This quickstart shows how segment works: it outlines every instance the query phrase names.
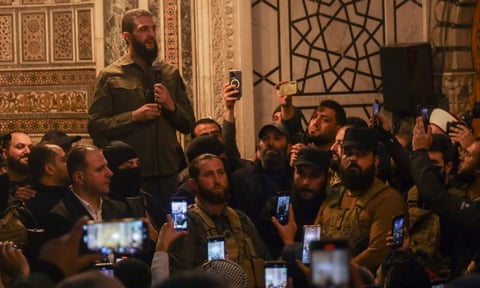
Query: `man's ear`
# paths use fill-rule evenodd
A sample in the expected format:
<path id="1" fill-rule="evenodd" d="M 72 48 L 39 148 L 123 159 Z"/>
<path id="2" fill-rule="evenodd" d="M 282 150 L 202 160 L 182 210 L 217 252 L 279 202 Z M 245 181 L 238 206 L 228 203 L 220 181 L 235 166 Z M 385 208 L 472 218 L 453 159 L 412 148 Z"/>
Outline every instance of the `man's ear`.
<path id="1" fill-rule="evenodd" d="M 192 178 L 189 178 L 188 181 L 194 192 L 198 191 L 198 184 L 196 180 Z"/>
<path id="2" fill-rule="evenodd" d="M 445 166 L 445 172 L 448 176 L 453 168 L 453 163 L 451 160 L 449 163 L 448 161 L 446 165 Z"/>
<path id="3" fill-rule="evenodd" d="M 128 32 L 122 32 L 122 36 L 124 40 L 128 43 L 130 43 L 130 33 Z"/>
<path id="4" fill-rule="evenodd" d="M 80 184 L 84 184 L 84 177 L 83 172 L 79 171 L 75 171 L 72 176 L 72 182 L 75 183 Z"/>
<path id="5" fill-rule="evenodd" d="M 378 166 L 380 161 L 380 157 L 379 155 L 375 155 L 374 158 L 374 163 L 376 171 L 378 171 Z"/>
<path id="6" fill-rule="evenodd" d="M 55 172 L 55 168 L 52 164 L 48 163 L 47 162 L 44 166 L 44 173 L 48 175 L 53 175 Z"/>

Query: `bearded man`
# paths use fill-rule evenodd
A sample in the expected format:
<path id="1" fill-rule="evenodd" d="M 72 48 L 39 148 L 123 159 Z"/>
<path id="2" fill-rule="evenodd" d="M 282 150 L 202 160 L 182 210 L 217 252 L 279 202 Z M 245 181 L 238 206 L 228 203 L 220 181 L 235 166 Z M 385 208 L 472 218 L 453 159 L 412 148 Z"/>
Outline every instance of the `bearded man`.
<path id="1" fill-rule="evenodd" d="M 346 130 L 343 142 L 343 154 L 340 159 L 339 172 L 341 182 L 322 204 L 314 224 L 320 224 L 322 228 L 322 239 L 350 239 L 352 262 L 359 265 L 364 266 L 374 273 L 391 249 L 386 246 L 387 233 L 391 230 L 393 216 L 408 215 L 406 203 L 398 192 L 375 177 L 379 158 L 377 154 L 377 140 L 376 133 L 373 129 L 361 127 L 352 127 Z"/>
<path id="2" fill-rule="evenodd" d="M 271 258 L 268 251 L 252 221 L 243 212 L 230 208 L 226 203 L 229 193 L 229 184 L 227 175 L 221 158 L 212 154 L 202 154 L 194 159 L 189 166 L 189 182 L 196 195 L 194 204 L 188 207 L 188 233 L 174 241 L 169 249 L 170 267 L 170 272 L 174 274 L 191 270 L 205 262 L 207 258 L 207 237 L 224 236 L 226 256 L 229 260 L 237 262 L 245 269 L 249 278 L 249 287 L 263 287 L 263 278 L 254 274 L 253 270 L 263 272 L 263 261 Z"/>
<path id="3" fill-rule="evenodd" d="M 102 147 L 112 140 L 122 141 L 132 146 L 137 153 L 141 164 L 141 184 L 143 189 L 156 197 L 159 202 L 167 209 L 169 199 L 177 187 L 177 175 L 179 171 L 180 147 L 176 135 L 177 130 L 184 134 L 191 133 L 195 121 L 192 106 L 186 94 L 184 84 L 177 68 L 160 60 L 156 60 L 158 52 L 156 37 L 156 26 L 151 13 L 143 9 L 132 9 L 125 13 L 122 20 L 122 35 L 128 46 L 126 54 L 103 70 L 98 76 L 94 92 L 94 98 L 89 110 L 89 132 L 96 145 Z"/>
<path id="4" fill-rule="evenodd" d="M 244 212 L 256 223 L 258 215 L 268 200 L 278 192 L 289 190 L 291 186 L 293 173 L 291 168 L 288 164 L 288 154 L 291 146 L 289 140 L 288 130 L 281 124 L 272 123 L 264 125 L 260 130 L 258 134 L 259 138 L 257 148 L 260 156 L 254 165 L 237 170 L 232 176 L 232 193 L 231 206 Z"/>
<path id="5" fill-rule="evenodd" d="M 24 201 L 29 199 L 35 196 L 36 192 L 30 185 L 31 180 L 31 176 L 29 172 L 28 163 L 30 151 L 33 146 L 30 136 L 24 132 L 20 131 L 14 131 L 2 136 L 2 154 L 7 163 L 7 171 L 9 179 L 9 194 L 14 196 L 16 199 Z"/>

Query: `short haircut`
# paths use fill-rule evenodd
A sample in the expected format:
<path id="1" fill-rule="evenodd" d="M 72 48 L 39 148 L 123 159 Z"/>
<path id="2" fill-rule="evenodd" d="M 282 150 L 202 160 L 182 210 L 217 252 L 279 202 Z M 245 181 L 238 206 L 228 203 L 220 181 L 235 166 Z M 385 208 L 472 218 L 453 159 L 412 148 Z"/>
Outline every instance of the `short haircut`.
<path id="1" fill-rule="evenodd" d="M 222 132 L 222 128 L 218 122 L 211 118 L 201 118 L 195 122 L 194 127 L 192 131 L 191 136 L 192 139 L 201 135 L 196 135 L 194 134 L 195 129 L 198 125 L 205 124 L 214 124 L 218 127 L 220 132 Z"/>
<path id="2" fill-rule="evenodd" d="M 368 128 L 368 126 L 367 122 L 363 119 L 359 117 L 353 116 L 349 116 L 351 117 L 347 117 L 346 120 L 345 125 L 349 125 L 359 127 L 364 127 Z"/>
<path id="3" fill-rule="evenodd" d="M 39 143 L 41 144 L 34 145 L 30 152 L 29 157 L 28 165 L 31 176 L 34 183 L 38 182 L 44 174 L 44 168 L 47 163 L 51 163 L 55 160 L 56 153 L 53 149 L 53 144 Z M 61 146 L 57 148 L 62 149 Z"/>
<path id="4" fill-rule="evenodd" d="M 25 132 L 20 130 L 16 130 L 9 132 L 2 136 L 2 141 L 1 146 L 2 144 L 1 148 L 8 150 L 10 146 L 11 142 L 11 138 L 12 134 L 17 133 L 21 133 L 27 135 L 29 135 Z M 11 137 L 6 137 L 9 136 Z"/>
<path id="5" fill-rule="evenodd" d="M 125 12 L 122 19 L 122 32 L 126 32 L 133 33 L 133 31 L 135 27 L 134 20 L 139 17 L 144 16 L 146 16 L 153 17 L 153 16 L 149 10 L 138 8 L 136 9 L 132 9 Z"/>
<path id="6" fill-rule="evenodd" d="M 323 100 L 317 108 L 316 110 L 320 110 L 323 108 L 329 108 L 335 111 L 335 114 L 336 124 L 340 126 L 344 126 L 346 122 L 346 113 L 343 107 L 337 102 L 333 100 Z"/>
<path id="7" fill-rule="evenodd" d="M 73 176 L 74 172 L 79 171 L 83 171 L 87 168 L 86 159 L 86 153 L 90 151 L 95 151 L 100 149 L 93 145 L 79 145 L 74 147 L 73 147 L 69 152 L 67 156 L 67 167 L 70 178 L 73 179 Z"/>
<path id="8" fill-rule="evenodd" d="M 212 154 L 207 153 L 199 156 L 193 159 L 188 168 L 189 176 L 191 178 L 195 180 L 197 180 L 199 175 L 200 175 L 200 165 L 202 161 L 216 159 L 223 163 L 221 158 L 219 156 Z"/>
<path id="9" fill-rule="evenodd" d="M 432 137 L 432 143 L 428 151 L 437 152 L 441 152 L 442 154 L 443 160 L 446 165 L 449 162 L 453 162 L 455 159 L 455 149 L 449 137 L 445 135 L 439 134 L 433 134 Z"/>

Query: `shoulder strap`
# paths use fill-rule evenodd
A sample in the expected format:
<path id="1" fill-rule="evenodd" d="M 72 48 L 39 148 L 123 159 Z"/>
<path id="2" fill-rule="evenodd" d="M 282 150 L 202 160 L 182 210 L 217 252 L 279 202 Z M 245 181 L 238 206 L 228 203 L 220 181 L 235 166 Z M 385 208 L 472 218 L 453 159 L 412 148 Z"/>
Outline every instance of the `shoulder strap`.
<path id="1" fill-rule="evenodd" d="M 218 236 L 219 234 L 215 225 L 212 219 L 199 207 L 195 204 L 191 204 L 189 207 L 189 211 L 195 213 L 193 214 L 197 214 L 201 219 L 201 222 L 209 237 L 214 236 Z"/>
<path id="2" fill-rule="evenodd" d="M 356 206 L 357 206 L 362 209 L 366 206 L 369 201 L 377 195 L 384 190 L 388 188 L 388 186 L 382 182 L 377 180 L 376 180 L 367 192 L 359 197 L 356 202 Z"/>

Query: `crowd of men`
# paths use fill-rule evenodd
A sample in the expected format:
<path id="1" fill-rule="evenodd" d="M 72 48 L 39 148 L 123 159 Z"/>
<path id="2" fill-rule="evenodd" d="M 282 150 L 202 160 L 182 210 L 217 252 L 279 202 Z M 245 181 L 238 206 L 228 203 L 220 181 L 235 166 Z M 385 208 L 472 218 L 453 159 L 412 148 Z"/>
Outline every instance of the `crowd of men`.
<path id="1" fill-rule="evenodd" d="M 67 135 L 61 131 L 49 131 L 36 146 L 27 133 L 20 131 L 1 131 L 2 160 L 0 170 L 0 287 L 74 287 L 69 285 L 102 287 L 264 287 L 264 262 L 271 260 L 284 260 L 288 268 L 288 287 L 308 287 L 311 283 L 311 270 L 302 261 L 303 226 L 320 225 L 322 240 L 349 240 L 351 287 L 427 287 L 436 281 L 447 281 L 478 270 L 480 249 L 480 142 L 466 125 L 460 124 L 448 131 L 424 126 L 422 119 L 417 119 L 413 130 L 392 135 L 390 122 L 382 115 L 368 123 L 355 117 L 348 117 L 340 104 L 332 100 L 322 100 L 303 129 L 303 113 L 293 105 L 291 96 L 282 95 L 276 86 L 279 105 L 272 117 L 258 132 L 256 160 L 242 159 L 236 144 L 234 107 L 237 100 L 235 85 L 224 85 L 225 114 L 223 124 L 208 118 L 196 120 L 182 80 L 176 68 L 159 60 L 154 21 L 149 11 L 134 8 L 123 15 L 122 35 L 128 47 L 127 54 L 99 73 L 89 114 L 89 132 L 95 145 L 79 143 L 80 137 Z M 134 255 L 92 253 L 83 243 L 83 227 L 88 221 L 105 222 L 125 218 L 144 219 L 147 232 L 143 250 Z M 222 236 L 225 243 L 225 259 L 208 260 L 207 238 Z M 392 219 L 403 215 L 406 220 L 402 245 L 394 247 L 392 236 Z M 286 221 L 277 220 L 277 199 L 280 192 L 290 196 Z M 171 211 L 170 200 L 182 198 L 188 203 L 188 211 L 184 218 L 181 210 Z M 92 272 L 92 267 L 104 267 L 103 263 L 113 265 L 114 279 Z M 184 151 L 177 141 L 176 132 L 191 134 L 192 140 Z M 187 229 L 174 229 L 179 222 Z"/>

